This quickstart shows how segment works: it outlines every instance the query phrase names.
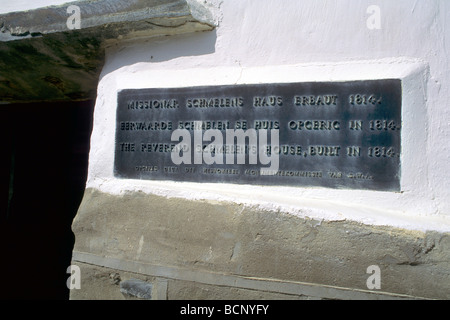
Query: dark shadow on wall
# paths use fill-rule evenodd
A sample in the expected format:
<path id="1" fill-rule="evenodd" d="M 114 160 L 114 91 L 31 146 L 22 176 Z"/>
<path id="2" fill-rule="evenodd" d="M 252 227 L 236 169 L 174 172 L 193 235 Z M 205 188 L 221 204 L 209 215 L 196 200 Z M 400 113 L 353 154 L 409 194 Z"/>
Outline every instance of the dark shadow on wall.
<path id="1" fill-rule="evenodd" d="M 100 79 L 105 75 L 118 69 L 138 63 L 157 63 L 171 60 L 183 57 L 198 56 L 206 55 L 214 53 L 217 37 L 216 30 L 212 31 L 161 37 L 152 38 L 146 41 L 140 40 L 136 42 L 121 43 L 119 47 L 112 47 L 106 50 L 106 58 L 107 62 L 100 75 Z M 114 51 L 114 57 L 110 56 L 109 51 Z"/>
<path id="2" fill-rule="evenodd" d="M 79 102 L 41 103 L 0 105 L 0 131 L 3 145 L 1 155 L 2 165 L 0 169 L 1 259 L 2 288 L 0 298 L 5 299 L 69 299 L 69 291 L 66 284 L 69 275 L 65 272 L 70 264 L 74 241 L 71 225 L 82 199 L 87 176 L 88 157 L 94 105 L 94 101 Z"/>

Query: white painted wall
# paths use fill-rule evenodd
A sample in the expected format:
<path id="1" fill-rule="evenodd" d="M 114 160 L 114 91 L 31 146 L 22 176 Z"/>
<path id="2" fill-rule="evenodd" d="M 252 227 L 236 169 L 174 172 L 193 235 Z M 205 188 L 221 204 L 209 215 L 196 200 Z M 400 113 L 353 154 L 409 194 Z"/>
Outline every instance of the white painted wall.
<path id="1" fill-rule="evenodd" d="M 214 13 L 219 27 L 213 32 L 144 40 L 119 44 L 108 49 L 106 62 L 99 84 L 91 146 L 88 187 L 116 194 L 139 190 L 145 192 L 187 198 L 231 201 L 318 219 L 340 220 L 349 219 L 377 225 L 391 225 L 410 229 L 450 231 L 450 107 L 450 74 L 449 70 L 450 28 L 450 2 L 446 0 L 376 0 L 316 0 L 312 1 L 246 0 L 204 0 Z M 268 187 L 150 181 L 118 180 L 113 177 L 115 114 L 117 91 L 127 88 L 177 87 L 185 86 L 303 81 L 331 81 L 398 78 L 403 80 L 402 179 L 402 193 L 291 187 Z M 370 4 L 380 7 L 380 29 L 368 29 L 367 20 L 372 16 L 366 12 Z"/>
<path id="2" fill-rule="evenodd" d="M 19 11 L 26 11 L 49 6 L 60 5 L 74 1 L 72 0 L 32 0 L 34 1 L 26 0 L 0 0 L 0 14 Z"/>

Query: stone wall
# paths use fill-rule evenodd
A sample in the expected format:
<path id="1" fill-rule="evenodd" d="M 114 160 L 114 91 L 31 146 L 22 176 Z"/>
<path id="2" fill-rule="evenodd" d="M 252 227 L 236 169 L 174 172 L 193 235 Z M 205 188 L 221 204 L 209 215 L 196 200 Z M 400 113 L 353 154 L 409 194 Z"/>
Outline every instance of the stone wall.
<path id="1" fill-rule="evenodd" d="M 152 284 L 156 290 L 159 281 L 166 281 L 166 294 L 158 298 L 177 299 L 251 299 L 255 298 L 274 299 L 358 299 L 449 298 L 449 235 L 435 232 L 422 232 L 388 227 L 370 226 L 350 221 L 330 221 L 301 218 L 279 211 L 268 211 L 227 202 L 174 199 L 140 193 L 131 193 L 120 196 L 115 196 L 88 189 L 73 225 L 73 231 L 77 235 L 73 263 L 81 266 L 81 290 L 72 290 L 72 299 L 95 298 L 126 298 L 113 278 L 116 273 L 124 280 L 137 278 Z M 381 272 L 381 290 L 367 290 L 367 267 L 378 264 Z"/>

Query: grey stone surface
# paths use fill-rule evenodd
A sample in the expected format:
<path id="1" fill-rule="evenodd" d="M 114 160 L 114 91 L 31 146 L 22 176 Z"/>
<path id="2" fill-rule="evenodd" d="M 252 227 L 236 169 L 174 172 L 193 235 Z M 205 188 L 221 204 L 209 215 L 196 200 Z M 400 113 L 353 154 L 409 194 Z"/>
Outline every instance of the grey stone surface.
<path id="1" fill-rule="evenodd" d="M 71 14 L 67 12 L 68 4 L 0 15 L 0 101 L 7 102 L 73 100 L 91 99 L 95 97 L 99 74 L 104 62 L 104 48 L 118 41 L 132 38 L 179 34 L 190 32 L 211 30 L 215 27 L 208 12 L 198 4 L 192 9 L 186 0 L 143 0 L 135 1 L 102 0 L 98 1 L 76 1 L 69 4 L 79 6 L 81 17 L 80 29 L 69 30 L 67 21 Z"/>
<path id="2" fill-rule="evenodd" d="M 132 279 L 139 280 L 146 283 L 153 283 L 156 279 L 147 276 L 123 271 L 111 268 L 100 267 L 95 265 L 82 263 L 78 261 L 74 261 L 71 263 L 80 267 L 81 275 L 80 279 L 81 281 L 80 289 L 72 289 L 70 293 L 70 299 L 75 300 L 139 300 L 139 298 L 134 297 L 121 293 L 120 288 L 120 282 L 124 282 Z"/>
<path id="3" fill-rule="evenodd" d="M 135 192 L 119 196 L 108 195 L 88 188 L 72 227 L 76 237 L 74 252 L 88 253 L 94 257 L 108 257 L 110 266 L 121 270 L 121 265 L 137 264 L 132 268 L 122 268 L 135 273 L 149 264 L 147 275 L 178 279 L 212 285 L 233 287 L 242 282 L 241 288 L 253 288 L 246 279 L 262 279 L 270 284 L 270 290 L 282 294 L 294 292 L 286 284 L 277 289 L 276 283 L 309 283 L 326 288 L 326 298 L 333 298 L 332 287 L 347 288 L 347 297 L 366 296 L 363 292 L 368 290 L 366 283 L 369 276 L 366 272 L 370 265 L 379 265 L 381 272 L 381 291 L 387 294 L 426 298 L 450 299 L 450 251 L 450 235 L 432 232 L 419 232 L 380 226 L 370 226 L 348 221 L 315 221 L 279 212 L 265 211 L 237 204 L 167 198 Z M 104 261 L 99 258 L 85 262 L 107 266 Z M 319 297 L 321 293 L 310 289 L 305 295 Z M 178 298 L 171 289 L 169 284 L 170 298 Z M 237 278 L 224 279 L 222 275 L 232 275 Z"/>
<path id="4" fill-rule="evenodd" d="M 199 13 L 201 9 L 197 4 L 192 12 L 188 2 L 181 0 L 146 0 L 132 1 L 110 0 L 101 0 L 99 1 L 75 1 L 59 6 L 53 6 L 22 12 L 13 12 L 8 14 L 0 15 L 0 21 L 1 30 L 0 39 L 4 41 L 34 37 L 38 37 L 43 35 L 69 31 L 67 25 L 67 21 L 71 14 L 67 9 L 71 5 L 77 5 L 80 9 L 81 21 L 80 30 L 102 26 L 109 24 L 124 23 L 131 24 L 138 21 L 150 21 L 152 19 L 170 19 L 190 16 L 197 21 L 196 16 L 199 16 L 205 24 L 209 22 L 206 14 Z M 173 26 L 169 21 L 161 25 Z"/>
<path id="5" fill-rule="evenodd" d="M 132 279 L 120 282 L 120 292 L 121 292 L 126 295 L 137 298 L 150 300 L 152 297 L 152 284 L 136 279 Z"/>

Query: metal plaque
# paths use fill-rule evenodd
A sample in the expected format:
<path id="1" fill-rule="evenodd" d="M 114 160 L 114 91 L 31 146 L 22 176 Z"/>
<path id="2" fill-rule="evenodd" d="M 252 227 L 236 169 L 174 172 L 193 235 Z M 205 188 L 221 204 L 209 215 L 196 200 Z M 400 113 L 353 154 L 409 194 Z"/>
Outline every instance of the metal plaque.
<path id="1" fill-rule="evenodd" d="M 400 191 L 401 119 L 401 81 L 397 79 L 339 82 L 284 83 L 151 89 L 127 89 L 119 92 L 117 110 L 114 175 L 119 178 L 248 184 L 257 185 L 278 185 L 390 191 Z M 244 140 L 239 140 L 238 135 L 244 134 Z"/>

